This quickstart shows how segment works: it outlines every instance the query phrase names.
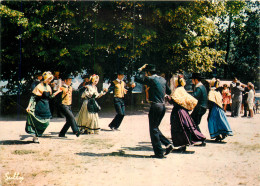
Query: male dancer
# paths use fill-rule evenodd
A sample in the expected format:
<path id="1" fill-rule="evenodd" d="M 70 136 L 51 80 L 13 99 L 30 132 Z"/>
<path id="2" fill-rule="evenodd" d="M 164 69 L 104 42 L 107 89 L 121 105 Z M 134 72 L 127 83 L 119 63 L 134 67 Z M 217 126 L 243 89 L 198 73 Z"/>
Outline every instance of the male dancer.
<path id="1" fill-rule="evenodd" d="M 54 74 L 54 78 L 51 83 L 51 85 L 50 83 L 53 92 L 56 92 L 62 85 L 62 81 L 60 77 L 60 73 L 59 71 L 55 71 Z M 59 118 L 63 118 L 63 115 L 62 117 L 61 112 L 57 103 L 59 103 L 60 102 L 59 97 L 57 97 L 51 100 L 50 101 L 50 107 L 52 116 L 54 116 L 54 112 L 55 108 L 57 112 L 57 117 Z"/>
<path id="2" fill-rule="evenodd" d="M 65 135 L 69 128 L 70 127 L 72 128 L 74 135 L 75 133 L 78 138 L 80 134 L 81 134 L 77 125 L 73 114 L 71 109 L 72 99 L 72 87 L 70 86 L 73 78 L 71 75 L 67 75 L 64 79 L 64 83 L 61 88 L 62 90 L 61 100 L 60 109 L 62 113 L 66 118 L 66 122 L 59 134 L 59 137 L 65 137 Z"/>
<path id="3" fill-rule="evenodd" d="M 79 93 L 80 98 L 83 92 L 84 92 L 86 88 L 85 88 L 89 83 L 90 82 L 89 79 L 89 75 L 87 74 L 82 77 L 83 78 L 83 82 L 79 85 L 78 89 Z"/>
<path id="4" fill-rule="evenodd" d="M 194 122 L 197 127 L 198 131 L 201 132 L 199 125 L 201 121 L 202 116 L 206 113 L 207 107 L 208 96 L 207 95 L 207 91 L 205 87 L 201 82 L 202 77 L 201 76 L 199 73 L 193 73 L 191 78 L 189 79 L 192 79 L 192 83 L 195 85 L 195 89 L 192 95 L 198 100 L 198 102 L 196 106 L 191 114 L 191 116 Z M 201 145 L 202 146 L 206 146 L 206 144 L 204 140 Z"/>
<path id="5" fill-rule="evenodd" d="M 145 75 L 142 73 L 135 77 L 136 82 L 149 86 L 149 101 L 151 104 L 150 110 L 148 115 L 149 121 L 150 135 L 153 148 L 155 155 L 151 157 L 162 159 L 163 158 L 173 150 L 173 146 L 167 138 L 163 135 L 159 129 L 159 126 L 165 114 L 166 109 L 165 106 L 165 94 L 171 95 L 171 91 L 167 84 L 165 79 L 163 77 L 156 75 L 156 70 L 154 65 L 150 65 L 146 64 L 143 67 L 139 68 L 139 71 L 145 71 Z M 164 155 L 164 151 L 161 146 L 161 142 L 162 143 L 166 146 L 166 152 Z"/>
<path id="6" fill-rule="evenodd" d="M 127 90 L 125 87 L 126 87 L 126 83 L 123 80 L 124 76 L 124 72 L 121 70 L 117 72 L 117 79 L 113 81 L 108 89 L 108 93 L 112 91 L 113 91 L 114 97 L 114 104 L 117 114 L 115 117 L 109 125 L 110 129 L 113 130 L 118 130 L 119 126 L 120 126 L 125 115 L 125 110 L 124 95 L 128 92 L 126 91 L 130 91 L 135 87 L 135 83 L 131 84 L 131 88 Z"/>
<path id="7" fill-rule="evenodd" d="M 35 75 L 36 80 L 35 78 L 35 81 L 32 83 L 31 88 L 31 93 L 37 85 L 41 82 L 43 77 L 42 78 L 42 74 L 38 73 Z"/>

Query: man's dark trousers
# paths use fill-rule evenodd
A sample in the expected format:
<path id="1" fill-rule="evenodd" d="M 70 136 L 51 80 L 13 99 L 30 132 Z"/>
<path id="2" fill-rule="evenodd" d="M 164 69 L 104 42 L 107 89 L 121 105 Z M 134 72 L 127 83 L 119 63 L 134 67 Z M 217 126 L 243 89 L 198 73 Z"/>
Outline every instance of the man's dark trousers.
<path id="1" fill-rule="evenodd" d="M 114 103 L 115 109 L 117 113 L 117 114 L 110 124 L 109 127 L 112 128 L 116 129 L 120 127 L 118 126 L 120 126 L 125 115 L 125 105 L 124 100 L 123 98 L 119 98 L 115 97 L 114 99 Z"/>
<path id="2" fill-rule="evenodd" d="M 248 104 L 245 100 L 244 105 L 244 116 L 247 117 L 248 108 Z"/>
<path id="3" fill-rule="evenodd" d="M 158 128 L 165 114 L 166 109 L 164 103 L 152 103 L 150 109 L 148 117 L 149 117 L 149 122 L 150 134 L 151 140 L 155 155 L 158 156 L 162 156 L 164 152 L 163 148 L 161 147 L 161 143 L 162 143 L 166 146 L 172 143 L 164 136 Z"/>
<path id="4" fill-rule="evenodd" d="M 60 105 L 60 110 L 62 113 L 66 118 L 66 122 L 61 131 L 60 130 L 60 135 L 63 136 L 64 136 L 70 127 L 71 127 L 74 134 L 76 134 L 79 130 L 77 125 L 73 114 L 71 108 L 71 106 L 65 105 L 61 104 L 63 105 Z"/>
<path id="5" fill-rule="evenodd" d="M 199 132 L 201 132 L 200 127 L 199 129 L 199 125 L 201 121 L 202 117 L 206 112 L 206 108 L 199 106 L 197 108 L 196 106 L 191 114 L 191 117 L 193 120 Z"/>

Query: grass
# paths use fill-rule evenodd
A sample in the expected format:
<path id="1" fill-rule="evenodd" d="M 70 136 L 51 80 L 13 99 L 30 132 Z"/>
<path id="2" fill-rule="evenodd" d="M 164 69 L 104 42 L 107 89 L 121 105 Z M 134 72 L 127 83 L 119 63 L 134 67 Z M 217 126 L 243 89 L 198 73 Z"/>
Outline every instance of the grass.
<path id="1" fill-rule="evenodd" d="M 95 148 L 102 149 L 109 149 L 113 147 L 114 145 L 115 144 L 107 143 L 105 140 L 101 139 L 86 139 L 83 141 L 81 142 L 84 143 L 85 146 L 86 144 L 88 149 L 90 146 L 94 146 Z"/>
<path id="2" fill-rule="evenodd" d="M 233 142 L 234 145 L 238 147 L 239 147 L 239 150 L 240 148 L 243 152 L 246 151 L 255 151 L 260 152 L 260 144 L 256 144 L 244 145 L 238 142 Z M 245 153 L 240 154 L 242 155 Z"/>
<path id="3" fill-rule="evenodd" d="M 37 151 L 29 150 L 16 150 L 12 152 L 12 154 L 19 155 L 32 154 L 37 153 Z"/>

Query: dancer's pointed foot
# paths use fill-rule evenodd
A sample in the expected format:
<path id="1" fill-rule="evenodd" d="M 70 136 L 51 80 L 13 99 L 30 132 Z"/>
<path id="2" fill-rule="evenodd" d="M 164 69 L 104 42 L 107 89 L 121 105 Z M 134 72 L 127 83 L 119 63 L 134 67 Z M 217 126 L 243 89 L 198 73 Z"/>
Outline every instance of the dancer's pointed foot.
<path id="1" fill-rule="evenodd" d="M 174 148 L 172 144 L 168 145 L 168 147 L 166 149 L 166 151 L 164 155 L 167 155 L 172 152 Z"/>
<path id="2" fill-rule="evenodd" d="M 34 143 L 38 143 L 39 145 L 39 141 L 37 137 L 33 137 L 33 141 Z"/>

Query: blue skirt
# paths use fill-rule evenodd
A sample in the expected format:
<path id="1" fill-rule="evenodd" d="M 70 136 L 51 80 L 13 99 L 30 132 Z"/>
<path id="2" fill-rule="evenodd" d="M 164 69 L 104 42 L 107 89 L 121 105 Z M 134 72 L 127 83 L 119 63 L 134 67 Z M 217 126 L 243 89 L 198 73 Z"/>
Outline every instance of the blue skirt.
<path id="1" fill-rule="evenodd" d="M 210 136 L 212 139 L 215 138 L 221 134 L 225 134 L 231 136 L 233 135 L 231 128 L 227 120 L 226 114 L 225 114 L 224 110 L 219 107 L 218 106 L 214 104 L 214 105 L 211 111 L 208 123 L 208 125 Z"/>

